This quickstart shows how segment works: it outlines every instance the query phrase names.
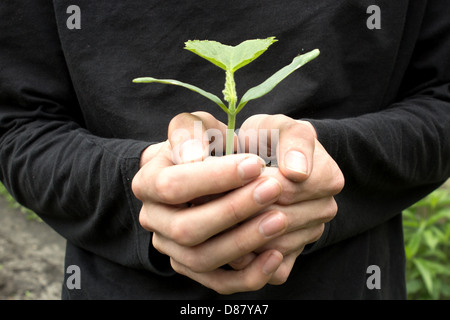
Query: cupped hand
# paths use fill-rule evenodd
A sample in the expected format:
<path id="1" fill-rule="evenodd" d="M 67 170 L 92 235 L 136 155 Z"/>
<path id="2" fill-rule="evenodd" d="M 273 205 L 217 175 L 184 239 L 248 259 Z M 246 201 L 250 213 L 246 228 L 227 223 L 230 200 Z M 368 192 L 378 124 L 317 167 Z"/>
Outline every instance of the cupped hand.
<path id="1" fill-rule="evenodd" d="M 222 266 L 261 247 L 284 232 L 287 227 L 287 220 L 284 214 L 268 212 L 264 214 L 255 215 L 277 201 L 282 192 L 281 184 L 274 178 L 260 176 L 265 166 L 261 158 L 250 154 L 239 154 L 221 157 L 211 157 L 203 161 L 203 147 L 209 145 L 193 140 L 188 134 L 183 139 L 180 134 L 176 140 L 171 140 L 149 147 L 142 156 L 141 167 L 131 183 L 135 196 L 143 202 L 139 217 L 140 224 L 147 230 L 153 232 L 153 246 L 162 253 L 169 256 L 174 270 L 224 294 L 258 289 L 265 285 L 282 262 L 283 256 L 278 251 L 270 249 L 263 252 L 249 264 L 239 270 L 225 270 Z M 183 120 L 177 119 L 170 125 L 190 128 Z M 194 201 L 208 196 L 212 197 L 210 201 Z M 180 161 L 175 166 L 174 159 Z"/>
<path id="2" fill-rule="evenodd" d="M 238 259 L 230 264 L 237 270 L 243 268 L 257 257 L 258 253 L 273 249 L 283 254 L 283 262 L 273 275 L 269 283 L 274 284 L 280 284 L 286 281 L 298 257 L 306 245 L 315 242 L 323 235 L 325 224 L 334 218 L 338 209 L 334 196 L 340 192 L 344 185 L 344 177 L 338 166 L 317 139 L 317 135 L 312 125 L 305 121 L 298 121 L 283 115 L 258 115 L 248 118 L 241 127 L 239 139 L 241 148 L 244 152 L 249 150 L 249 146 L 245 144 L 248 140 L 248 132 L 267 132 L 276 131 L 278 134 L 270 134 L 279 138 L 275 141 L 270 141 L 270 146 L 267 139 L 259 139 L 258 151 L 264 148 L 271 148 L 276 150 L 277 168 L 267 168 L 263 174 L 275 178 L 281 183 L 283 191 L 276 203 L 263 212 L 282 213 L 287 217 L 288 227 L 285 233 L 249 254 Z"/>

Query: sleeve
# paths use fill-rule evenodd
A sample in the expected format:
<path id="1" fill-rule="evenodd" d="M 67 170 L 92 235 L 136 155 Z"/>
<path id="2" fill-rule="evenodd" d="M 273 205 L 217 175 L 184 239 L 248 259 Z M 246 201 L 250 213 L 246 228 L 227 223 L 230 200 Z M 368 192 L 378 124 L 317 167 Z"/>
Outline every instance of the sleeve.
<path id="1" fill-rule="evenodd" d="M 19 202 L 35 211 L 46 222 L 70 242 L 103 257 L 129 267 L 157 271 L 150 262 L 149 251 L 151 235 L 139 226 L 138 219 L 140 204 L 131 192 L 131 180 L 139 168 L 140 153 L 151 143 L 127 139 L 111 139 L 95 136 L 85 129 L 83 119 L 64 59 L 59 40 L 51 1 L 31 1 L 0 2 L 0 96 L 0 179 L 11 193 Z"/>
<path id="2" fill-rule="evenodd" d="M 443 1 L 430 1 L 428 5 L 417 42 L 400 90 L 400 98 L 385 109 L 381 111 L 357 117 L 335 120 L 331 119 L 311 120 L 318 134 L 318 138 L 343 171 L 346 181 L 344 189 L 336 198 L 338 205 L 338 215 L 326 227 L 323 237 L 309 249 L 314 250 L 350 237 L 384 223 L 435 189 L 450 176 L 450 25 L 448 4 Z"/>

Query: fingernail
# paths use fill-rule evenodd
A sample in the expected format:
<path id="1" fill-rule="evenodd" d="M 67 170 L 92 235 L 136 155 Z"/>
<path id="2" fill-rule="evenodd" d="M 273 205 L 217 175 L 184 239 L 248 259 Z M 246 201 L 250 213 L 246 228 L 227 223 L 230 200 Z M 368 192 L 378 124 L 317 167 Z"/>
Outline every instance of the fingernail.
<path id="1" fill-rule="evenodd" d="M 279 182 L 274 178 L 268 178 L 268 179 L 258 185 L 254 191 L 254 197 L 255 201 L 261 205 L 264 205 L 269 203 L 276 199 L 281 193 L 281 186 Z"/>
<path id="2" fill-rule="evenodd" d="M 277 213 L 269 216 L 262 220 L 262 221 L 259 226 L 259 230 L 261 234 L 262 234 L 266 237 L 269 237 L 274 235 L 284 230 L 286 226 L 285 220 L 282 214 L 281 213 Z"/>
<path id="3" fill-rule="evenodd" d="M 272 253 L 266 261 L 262 269 L 263 273 L 264 273 L 267 275 L 269 275 L 273 273 L 277 270 L 280 265 L 282 261 L 282 259 L 280 259 L 280 256 L 274 253 Z"/>
<path id="4" fill-rule="evenodd" d="M 303 153 L 296 151 L 289 151 L 285 156 L 285 164 L 286 168 L 291 170 L 294 171 L 305 174 L 307 173 L 307 162 L 306 158 Z"/>
<path id="5" fill-rule="evenodd" d="M 255 157 L 251 157 L 242 161 L 238 166 L 238 173 L 244 183 L 248 182 L 259 176 L 264 170 L 265 166 L 265 164 L 262 160 L 262 159 Z"/>
<path id="6" fill-rule="evenodd" d="M 183 142 L 180 148 L 180 156 L 183 163 L 189 163 L 193 162 L 200 161 L 203 159 L 203 146 L 201 141 L 197 140 L 188 140 L 184 142 Z"/>

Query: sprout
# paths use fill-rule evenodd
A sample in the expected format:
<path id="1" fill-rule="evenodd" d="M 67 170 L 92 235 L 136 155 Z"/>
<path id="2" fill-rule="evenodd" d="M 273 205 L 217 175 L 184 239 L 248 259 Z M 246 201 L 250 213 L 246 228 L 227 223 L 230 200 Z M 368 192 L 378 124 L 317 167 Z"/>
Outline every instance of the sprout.
<path id="1" fill-rule="evenodd" d="M 291 63 L 284 67 L 260 84 L 248 90 L 238 102 L 234 77 L 234 73 L 257 58 L 267 50 L 270 45 L 277 41 L 274 36 L 264 39 L 255 39 L 245 41 L 236 46 L 224 45 L 216 41 L 202 40 L 190 40 L 185 43 L 185 48 L 207 60 L 225 71 L 225 87 L 223 91 L 224 99 L 227 102 L 228 106 L 217 96 L 193 85 L 170 79 L 158 79 L 150 77 L 143 77 L 134 79 L 133 83 L 159 83 L 180 86 L 196 92 L 217 104 L 228 116 L 228 127 L 226 141 L 226 155 L 233 153 L 234 144 L 233 144 L 236 116 L 249 101 L 262 97 L 270 91 L 290 74 L 318 56 L 320 52 L 316 49 L 302 55 L 295 57 Z"/>

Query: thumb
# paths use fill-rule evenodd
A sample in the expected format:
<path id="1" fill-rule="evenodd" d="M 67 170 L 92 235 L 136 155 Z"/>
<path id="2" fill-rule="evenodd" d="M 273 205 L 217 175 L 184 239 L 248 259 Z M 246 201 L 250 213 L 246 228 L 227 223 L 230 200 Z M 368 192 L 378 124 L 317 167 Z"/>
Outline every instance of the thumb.
<path id="1" fill-rule="evenodd" d="M 207 157 L 209 153 L 209 141 L 207 136 L 205 135 L 206 129 L 201 119 L 193 114 L 187 113 L 181 113 L 176 116 L 170 121 L 168 129 L 168 137 L 172 150 L 172 160 L 174 164 L 189 163 L 199 161 L 201 161 Z"/>
<path id="2" fill-rule="evenodd" d="M 293 181 L 304 181 L 310 176 L 313 166 L 313 158 L 315 146 L 316 133 L 314 127 L 309 122 L 303 121 L 298 121 L 290 119 L 294 121 L 281 127 L 278 145 L 278 160 L 279 168 L 283 175 Z"/>
<path id="3" fill-rule="evenodd" d="M 258 141 L 261 136 L 265 136 L 264 132 L 277 132 L 277 134 L 271 134 L 271 140 L 266 138 L 266 142 L 259 141 L 259 147 L 259 152 L 264 147 L 276 150 L 276 158 L 279 169 L 284 176 L 292 181 L 303 181 L 307 179 L 311 173 L 313 165 L 313 158 L 316 134 L 314 128 L 309 122 L 303 121 L 298 121 L 284 115 L 256 115 L 247 119 L 242 126 L 245 130 L 252 129 L 257 131 Z M 267 146 L 261 146 L 261 143 L 267 143 Z"/>

